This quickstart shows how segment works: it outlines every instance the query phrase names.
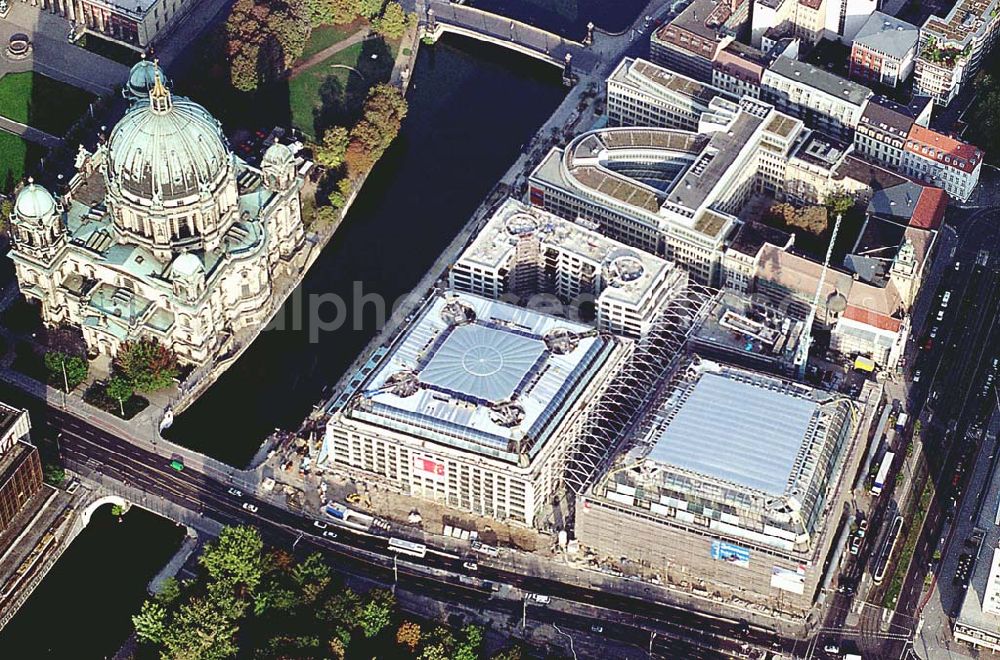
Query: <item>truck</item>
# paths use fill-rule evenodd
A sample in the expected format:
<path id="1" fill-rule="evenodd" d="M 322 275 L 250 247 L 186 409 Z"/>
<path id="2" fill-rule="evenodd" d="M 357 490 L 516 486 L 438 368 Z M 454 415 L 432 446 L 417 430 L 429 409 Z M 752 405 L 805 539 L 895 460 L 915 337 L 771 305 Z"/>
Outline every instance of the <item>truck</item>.
<path id="1" fill-rule="evenodd" d="M 894 452 L 887 451 L 883 457 L 882 462 L 877 473 L 872 487 L 870 492 L 874 496 L 880 495 L 887 481 L 894 457 Z"/>
<path id="2" fill-rule="evenodd" d="M 908 416 L 906 412 L 900 412 L 896 420 L 895 427 L 897 431 L 902 431 L 905 427 L 908 420 Z"/>

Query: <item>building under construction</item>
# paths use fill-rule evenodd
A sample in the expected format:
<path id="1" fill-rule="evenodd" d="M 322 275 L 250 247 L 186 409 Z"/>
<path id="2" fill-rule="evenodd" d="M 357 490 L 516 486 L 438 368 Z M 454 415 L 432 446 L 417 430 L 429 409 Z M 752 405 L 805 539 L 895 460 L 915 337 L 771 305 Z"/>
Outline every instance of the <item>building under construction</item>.
<path id="1" fill-rule="evenodd" d="M 866 438 L 860 405 L 846 397 L 775 376 L 692 356 L 676 368 L 667 382 L 656 392 L 648 413 L 636 424 L 624 449 L 578 497 L 575 533 L 581 544 L 601 557 L 630 560 L 682 587 L 797 613 L 807 611 L 816 597 L 844 505 L 850 495 L 850 482 L 863 455 Z"/>

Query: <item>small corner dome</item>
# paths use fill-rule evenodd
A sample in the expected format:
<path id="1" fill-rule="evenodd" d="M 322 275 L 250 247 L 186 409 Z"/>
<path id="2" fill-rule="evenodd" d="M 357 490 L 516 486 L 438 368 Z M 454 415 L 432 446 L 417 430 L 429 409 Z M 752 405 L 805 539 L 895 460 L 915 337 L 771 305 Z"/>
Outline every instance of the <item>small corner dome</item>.
<path id="1" fill-rule="evenodd" d="M 155 61 L 142 59 L 131 68 L 124 91 L 126 97 L 136 100 L 146 98 L 155 84 L 156 74 L 159 73 L 161 80 L 163 77 L 163 72 Z"/>
<path id="2" fill-rule="evenodd" d="M 178 256 L 173 262 L 170 268 L 170 276 L 184 278 L 189 277 L 195 274 L 204 272 L 204 267 L 200 258 L 192 253 L 185 253 Z"/>
<path id="3" fill-rule="evenodd" d="M 280 166 L 294 161 L 294 155 L 289 147 L 280 143 L 276 142 L 267 148 L 262 158 L 262 166 Z"/>
<path id="4" fill-rule="evenodd" d="M 43 187 L 29 181 L 28 185 L 23 188 L 17 195 L 14 206 L 15 214 L 21 219 L 40 219 L 48 216 L 56 210 L 56 202 L 53 196 Z"/>

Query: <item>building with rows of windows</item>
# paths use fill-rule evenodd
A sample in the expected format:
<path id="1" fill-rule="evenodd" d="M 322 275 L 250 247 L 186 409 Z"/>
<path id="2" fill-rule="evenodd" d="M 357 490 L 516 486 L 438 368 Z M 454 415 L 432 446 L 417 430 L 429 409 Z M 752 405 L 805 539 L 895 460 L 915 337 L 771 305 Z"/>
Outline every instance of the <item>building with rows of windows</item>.
<path id="1" fill-rule="evenodd" d="M 687 272 L 654 255 L 631 248 L 580 225 L 509 198 L 497 209 L 477 236 L 449 270 L 449 287 L 496 299 L 510 300 L 533 308 L 545 304 L 553 294 L 570 317 L 580 317 L 591 304 L 597 327 L 604 331 L 636 337 L 647 332 L 667 300 L 687 285 Z"/>
<path id="2" fill-rule="evenodd" d="M 582 428 L 601 406 L 603 391 L 632 353 L 632 340 L 600 332 L 589 326 L 467 293 L 444 291 L 433 294 L 394 339 L 376 350 L 331 406 L 320 462 L 422 499 L 434 501 L 465 511 L 535 527 L 547 527 L 546 506 L 562 486 L 566 462 L 573 456 Z"/>

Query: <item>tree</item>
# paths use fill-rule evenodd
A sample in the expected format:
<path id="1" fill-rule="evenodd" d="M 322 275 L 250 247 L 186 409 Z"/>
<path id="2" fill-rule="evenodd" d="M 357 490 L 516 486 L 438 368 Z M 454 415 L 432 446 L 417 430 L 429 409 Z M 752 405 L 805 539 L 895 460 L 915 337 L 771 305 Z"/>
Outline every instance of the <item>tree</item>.
<path id="1" fill-rule="evenodd" d="M 421 629 L 419 624 L 409 621 L 402 621 L 397 630 L 396 639 L 397 644 L 408 649 L 411 653 L 415 652 L 421 641 Z"/>
<path id="2" fill-rule="evenodd" d="M 223 28 L 226 58 L 230 65 L 230 78 L 233 86 L 242 91 L 253 91 L 262 83 L 270 81 L 281 75 L 303 52 L 313 21 L 322 19 L 322 9 L 307 2 L 287 2 L 283 0 L 237 0 Z"/>
<path id="3" fill-rule="evenodd" d="M 121 415 L 124 419 L 125 416 L 124 409 L 124 401 L 131 399 L 134 393 L 134 387 L 130 381 L 121 376 L 117 375 L 111 377 L 108 382 L 105 389 L 108 396 L 119 402 Z"/>
<path id="4" fill-rule="evenodd" d="M 418 660 L 452 660 L 453 652 L 456 645 L 456 641 L 452 632 L 447 628 L 443 626 L 438 626 L 432 632 L 427 643 L 422 652 L 418 657 Z"/>
<path id="5" fill-rule="evenodd" d="M 483 637 L 483 632 L 481 628 L 475 625 L 469 625 L 463 627 L 463 633 L 464 639 L 457 645 L 454 655 L 454 660 L 477 660 L 482 643 Z"/>
<path id="6" fill-rule="evenodd" d="M 301 562 L 295 565 L 291 572 L 291 576 L 294 582 L 298 587 L 304 602 L 310 604 L 314 602 L 331 582 L 330 569 L 320 553 L 313 553 Z"/>
<path id="7" fill-rule="evenodd" d="M 395 597 L 390 591 L 383 589 L 375 589 L 368 594 L 368 598 L 362 607 L 358 623 L 365 637 L 372 638 L 379 634 L 390 622 L 392 613 L 396 603 Z"/>
<path id="8" fill-rule="evenodd" d="M 385 0 L 356 0 L 357 13 L 363 17 L 370 20 L 375 19 L 382 11 Z"/>
<path id="9" fill-rule="evenodd" d="M 399 3 L 394 0 L 391 0 L 386 6 L 382 15 L 374 21 L 374 28 L 376 32 L 389 39 L 397 39 L 402 37 L 407 28 L 409 23 L 407 15 L 405 11 Z"/>
<path id="10" fill-rule="evenodd" d="M 208 599 L 197 597 L 180 607 L 172 622 L 166 627 L 162 639 L 164 651 L 160 656 L 171 660 L 222 660 L 233 656 L 239 651 L 234 639 L 239 627 Z"/>
<path id="11" fill-rule="evenodd" d="M 49 382 L 58 384 L 61 389 L 68 391 L 74 389 L 86 379 L 89 371 L 88 363 L 81 357 L 74 355 L 69 355 L 60 351 L 49 351 L 43 356 L 43 361 L 49 376 Z"/>
<path id="12" fill-rule="evenodd" d="M 509 648 L 504 649 L 493 656 L 492 660 L 522 660 L 524 655 L 522 649 L 518 644 Z"/>
<path id="13" fill-rule="evenodd" d="M 164 606 L 168 606 L 177 601 L 180 596 L 180 584 L 176 578 L 172 576 L 163 580 L 160 585 L 160 589 L 155 596 L 155 600 L 160 604 Z"/>
<path id="14" fill-rule="evenodd" d="M 331 660 L 343 660 L 346 656 L 346 645 L 341 639 L 334 637 L 328 641 L 328 647 L 330 652 Z"/>
<path id="15" fill-rule="evenodd" d="M 829 193 L 825 201 L 825 205 L 830 208 L 831 212 L 835 215 L 846 215 L 854 205 L 855 201 L 851 196 L 846 193 L 840 192 Z"/>
<path id="16" fill-rule="evenodd" d="M 364 106 L 362 119 L 351 129 L 350 141 L 345 158 L 349 176 L 355 177 L 367 171 L 381 156 L 398 133 L 408 110 L 406 101 L 400 90 L 390 84 L 377 84 L 370 90 Z"/>
<path id="17" fill-rule="evenodd" d="M 823 206 L 811 206 L 795 210 L 788 220 L 788 226 L 799 228 L 810 233 L 818 236 L 823 234 L 828 229 L 828 209 Z"/>
<path id="18" fill-rule="evenodd" d="M 139 612 L 131 618 L 138 638 L 144 642 L 158 645 L 162 642 L 167 620 L 167 611 L 162 604 L 154 600 L 145 600 Z"/>
<path id="19" fill-rule="evenodd" d="M 57 486 L 63 483 L 66 478 L 66 474 L 64 468 L 58 465 L 50 464 L 45 464 L 43 471 L 43 477 L 45 482 L 53 486 Z"/>
<path id="20" fill-rule="evenodd" d="M 122 516 L 126 513 L 127 509 L 123 506 L 118 504 L 114 504 L 111 509 L 111 515 L 118 518 L 118 522 L 122 522 Z"/>
<path id="21" fill-rule="evenodd" d="M 322 143 L 315 148 L 314 153 L 316 162 L 330 169 L 338 168 L 343 164 L 349 142 L 349 132 L 347 128 L 340 126 L 332 126 L 324 132 Z"/>
<path id="22" fill-rule="evenodd" d="M 126 342 L 120 347 L 114 362 L 115 374 L 127 380 L 137 392 L 152 392 L 170 386 L 178 374 L 178 362 L 175 353 L 153 338 L 143 338 Z"/>
<path id="23" fill-rule="evenodd" d="M 248 592 L 253 592 L 259 584 L 263 573 L 263 543 L 258 531 L 253 527 L 243 525 L 225 527 L 216 541 L 206 546 L 205 550 L 199 558 L 199 562 L 213 580 L 231 587 L 243 586 Z"/>
<path id="24" fill-rule="evenodd" d="M 9 199 L 0 200 L 0 234 L 7 232 L 9 220 L 13 212 L 13 202 Z"/>

